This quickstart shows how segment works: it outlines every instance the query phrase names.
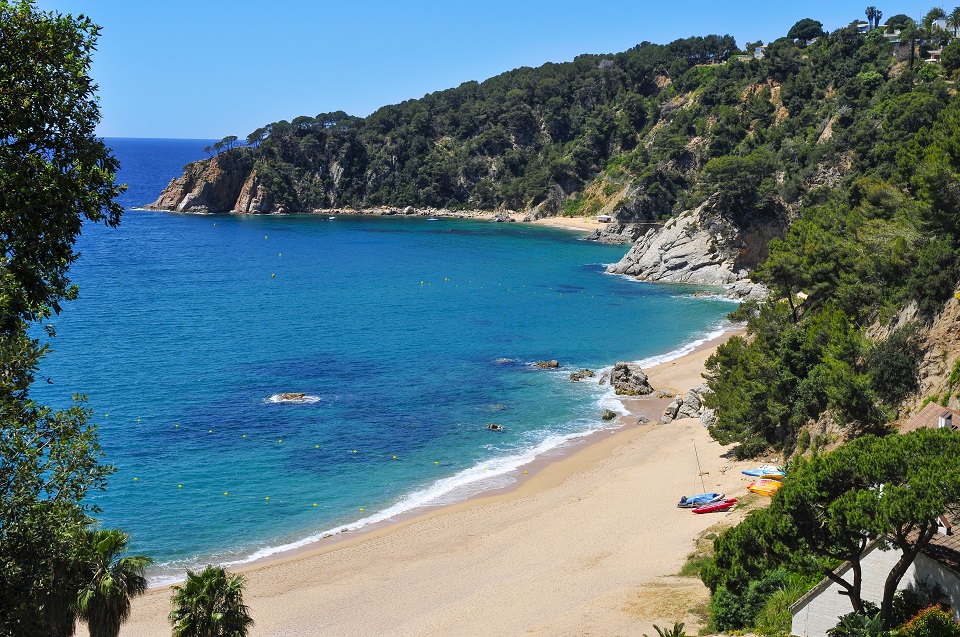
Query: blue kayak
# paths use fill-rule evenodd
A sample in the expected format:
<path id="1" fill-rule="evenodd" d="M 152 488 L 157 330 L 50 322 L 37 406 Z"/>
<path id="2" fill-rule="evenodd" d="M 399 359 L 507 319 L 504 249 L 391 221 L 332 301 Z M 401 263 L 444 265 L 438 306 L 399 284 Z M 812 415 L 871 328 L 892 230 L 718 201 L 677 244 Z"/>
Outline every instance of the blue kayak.
<path id="1" fill-rule="evenodd" d="M 725 497 L 723 493 L 705 493 L 691 496 L 685 496 L 681 498 L 677 506 L 681 508 L 693 508 L 721 500 Z"/>
<path id="2" fill-rule="evenodd" d="M 783 472 L 778 468 L 772 465 L 762 465 L 753 469 L 743 470 L 742 474 L 752 477 L 760 477 L 766 475 L 771 475 L 778 474 L 782 476 Z"/>

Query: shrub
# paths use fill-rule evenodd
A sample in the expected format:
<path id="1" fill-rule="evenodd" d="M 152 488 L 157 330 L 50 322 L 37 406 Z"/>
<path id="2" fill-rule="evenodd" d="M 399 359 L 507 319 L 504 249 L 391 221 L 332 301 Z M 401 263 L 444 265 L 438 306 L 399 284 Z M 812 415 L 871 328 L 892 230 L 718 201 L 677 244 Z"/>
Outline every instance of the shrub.
<path id="1" fill-rule="evenodd" d="M 920 613 L 904 626 L 894 633 L 898 637 L 960 637 L 960 624 L 954 621 L 950 612 L 938 606 L 932 606 L 920 612 Z"/>

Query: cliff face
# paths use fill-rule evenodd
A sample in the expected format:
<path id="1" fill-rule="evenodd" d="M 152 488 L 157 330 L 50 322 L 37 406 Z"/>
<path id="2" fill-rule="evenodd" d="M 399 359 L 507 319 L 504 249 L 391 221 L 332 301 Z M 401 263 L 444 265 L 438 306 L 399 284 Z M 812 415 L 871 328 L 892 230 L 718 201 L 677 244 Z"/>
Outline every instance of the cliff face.
<path id="1" fill-rule="evenodd" d="M 685 211 L 659 228 L 648 230 L 621 260 L 607 269 L 608 273 L 629 275 L 652 282 L 689 283 L 711 285 L 725 285 L 745 279 L 749 271 L 766 259 L 768 242 L 775 237 L 782 237 L 788 228 L 785 216 L 750 216 L 739 222 L 730 216 L 716 212 L 712 199 L 693 210 Z"/>
<path id="2" fill-rule="evenodd" d="M 172 179 L 156 201 L 144 207 L 151 209 L 181 212 L 222 212 L 226 211 L 249 212 L 272 212 L 272 203 L 257 180 L 252 154 L 242 149 L 219 154 L 208 160 L 188 164 L 180 177 Z"/>

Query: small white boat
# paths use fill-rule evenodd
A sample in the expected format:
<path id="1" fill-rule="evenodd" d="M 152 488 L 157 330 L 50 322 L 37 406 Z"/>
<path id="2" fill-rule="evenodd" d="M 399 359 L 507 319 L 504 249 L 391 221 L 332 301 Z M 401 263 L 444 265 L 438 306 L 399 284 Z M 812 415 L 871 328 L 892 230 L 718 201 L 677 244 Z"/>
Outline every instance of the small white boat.
<path id="1" fill-rule="evenodd" d="M 327 218 L 330 220 L 334 220 L 338 217 L 334 216 L 331 216 Z"/>
<path id="2" fill-rule="evenodd" d="M 435 218 L 430 218 L 426 220 L 428 221 L 435 222 L 440 220 L 436 218 Z"/>

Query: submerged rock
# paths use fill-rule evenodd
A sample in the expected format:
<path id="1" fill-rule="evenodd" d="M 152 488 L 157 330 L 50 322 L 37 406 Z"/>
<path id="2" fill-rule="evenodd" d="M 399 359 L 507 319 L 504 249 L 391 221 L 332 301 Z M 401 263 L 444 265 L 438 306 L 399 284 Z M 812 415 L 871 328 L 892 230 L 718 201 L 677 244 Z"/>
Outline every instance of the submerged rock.
<path id="1" fill-rule="evenodd" d="M 277 396 L 278 401 L 296 401 L 303 400 L 307 394 L 304 393 L 282 393 Z"/>
<path id="2" fill-rule="evenodd" d="M 632 396 L 651 394 L 654 390 L 649 383 L 648 378 L 640 366 L 634 363 L 619 362 L 614 365 L 611 375 L 610 381 L 615 390 L 616 394 Z"/>
<path id="3" fill-rule="evenodd" d="M 578 382 L 595 376 L 595 374 L 592 370 L 588 369 L 582 369 L 569 375 L 572 382 Z"/>

